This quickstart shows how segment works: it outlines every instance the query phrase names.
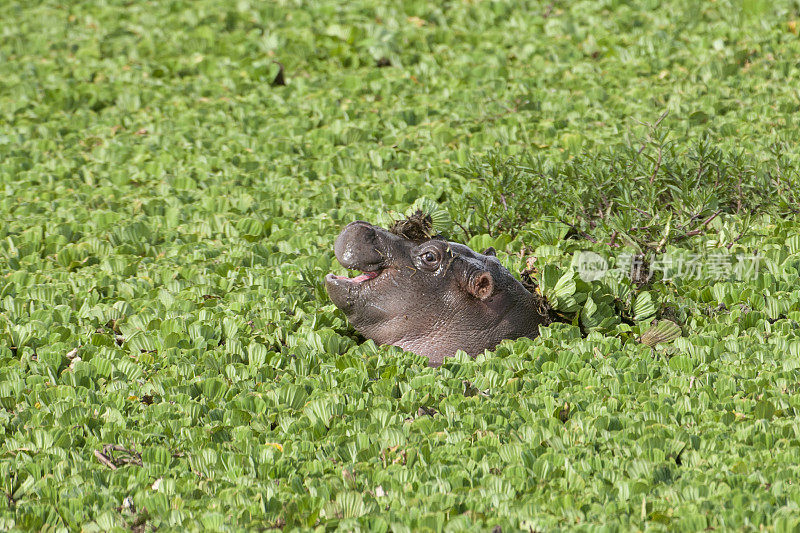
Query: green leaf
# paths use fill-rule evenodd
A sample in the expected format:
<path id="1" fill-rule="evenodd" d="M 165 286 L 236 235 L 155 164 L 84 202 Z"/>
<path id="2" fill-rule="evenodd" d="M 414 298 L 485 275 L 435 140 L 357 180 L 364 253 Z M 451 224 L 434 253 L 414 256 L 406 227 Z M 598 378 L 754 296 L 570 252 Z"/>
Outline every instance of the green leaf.
<path id="1" fill-rule="evenodd" d="M 763 419 L 767 420 L 772 419 L 775 413 L 775 408 L 769 400 L 760 400 L 755 406 L 754 410 L 754 414 L 755 418 L 759 419 Z"/>
<path id="2" fill-rule="evenodd" d="M 656 306 L 654 301 L 650 292 L 644 291 L 637 295 L 632 308 L 635 321 L 640 321 L 645 320 L 653 316 L 656 312 Z"/>
<path id="3" fill-rule="evenodd" d="M 564 298 L 575 294 L 576 286 L 574 279 L 574 273 L 571 271 L 567 271 L 558 280 L 550 293 L 545 296 L 556 298 Z"/>
<path id="4" fill-rule="evenodd" d="M 592 298 L 588 297 L 581 311 L 580 316 L 581 322 L 585 328 L 590 329 L 596 328 L 600 323 L 601 319 L 598 315 L 598 308 Z"/>
<path id="5" fill-rule="evenodd" d="M 685 355 L 678 355 L 669 359 L 669 367 L 674 370 L 684 373 L 692 373 L 694 366 L 690 358 Z"/>

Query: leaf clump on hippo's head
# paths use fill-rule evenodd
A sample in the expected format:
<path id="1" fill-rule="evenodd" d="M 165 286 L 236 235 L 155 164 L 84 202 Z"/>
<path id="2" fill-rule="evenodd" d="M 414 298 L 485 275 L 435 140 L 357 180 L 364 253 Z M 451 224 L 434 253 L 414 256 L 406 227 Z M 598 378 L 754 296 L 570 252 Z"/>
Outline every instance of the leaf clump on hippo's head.
<path id="1" fill-rule="evenodd" d="M 405 218 L 395 221 L 393 225 L 389 228 L 389 232 L 396 235 L 415 242 L 428 240 L 435 238 L 442 238 L 440 234 L 434 229 L 432 215 L 421 210 L 417 210 Z"/>

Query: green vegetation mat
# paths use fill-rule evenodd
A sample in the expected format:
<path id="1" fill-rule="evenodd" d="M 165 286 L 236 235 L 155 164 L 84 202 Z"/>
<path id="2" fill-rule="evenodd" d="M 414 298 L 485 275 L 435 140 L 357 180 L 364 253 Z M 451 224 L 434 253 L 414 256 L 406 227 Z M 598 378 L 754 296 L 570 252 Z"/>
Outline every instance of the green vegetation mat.
<path id="1" fill-rule="evenodd" d="M 464 0 L 436 3 L 198 1 L 121 1 L 45 2 L 4 0 L 0 10 L 0 530 L 246 530 L 271 528 L 406 531 L 603 529 L 796 531 L 800 526 L 800 231 L 799 210 L 800 6 L 797 1 L 523 2 Z M 423 358 L 359 338 L 326 296 L 322 281 L 327 272 L 345 273 L 333 257 L 332 242 L 342 225 L 357 218 L 374 222 L 404 211 L 421 197 L 450 212 L 451 237 L 477 247 L 492 244 L 507 267 L 527 273 L 563 317 L 536 339 L 518 339 L 472 360 L 462 354 L 433 370 Z M 592 251 L 618 270 L 626 254 L 652 269 L 667 255 L 688 263 L 735 265 L 758 257 L 759 269 L 674 271 L 586 282 L 579 276 L 581 251 Z M 672 342 L 652 343 L 655 320 L 658 335 L 681 334 Z"/>

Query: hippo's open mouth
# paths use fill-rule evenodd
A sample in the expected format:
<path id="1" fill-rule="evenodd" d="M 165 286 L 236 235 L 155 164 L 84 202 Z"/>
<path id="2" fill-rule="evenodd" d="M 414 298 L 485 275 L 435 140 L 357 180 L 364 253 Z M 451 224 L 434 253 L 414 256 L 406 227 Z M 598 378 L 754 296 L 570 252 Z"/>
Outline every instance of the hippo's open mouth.
<path id="1" fill-rule="evenodd" d="M 329 278 L 337 280 L 342 280 L 353 283 L 361 283 L 373 279 L 379 275 L 381 271 L 372 271 L 366 272 L 352 278 L 345 276 L 340 276 L 332 274 L 329 274 Z"/>
<path id="2" fill-rule="evenodd" d="M 355 277 L 341 276 L 330 273 L 325 277 L 325 283 L 327 291 L 331 299 L 336 306 L 346 311 L 359 306 L 358 302 L 361 298 L 364 291 L 368 292 L 374 288 L 370 281 L 380 276 L 385 269 L 365 271 Z"/>

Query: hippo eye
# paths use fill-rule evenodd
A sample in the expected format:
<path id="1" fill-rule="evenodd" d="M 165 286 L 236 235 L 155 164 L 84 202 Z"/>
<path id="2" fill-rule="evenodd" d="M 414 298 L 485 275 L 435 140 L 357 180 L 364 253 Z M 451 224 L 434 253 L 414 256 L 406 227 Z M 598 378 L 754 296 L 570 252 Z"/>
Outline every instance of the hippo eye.
<path id="1" fill-rule="evenodd" d="M 422 253 L 421 258 L 423 262 L 429 265 L 435 265 L 439 260 L 439 255 L 433 251 L 428 251 Z"/>

